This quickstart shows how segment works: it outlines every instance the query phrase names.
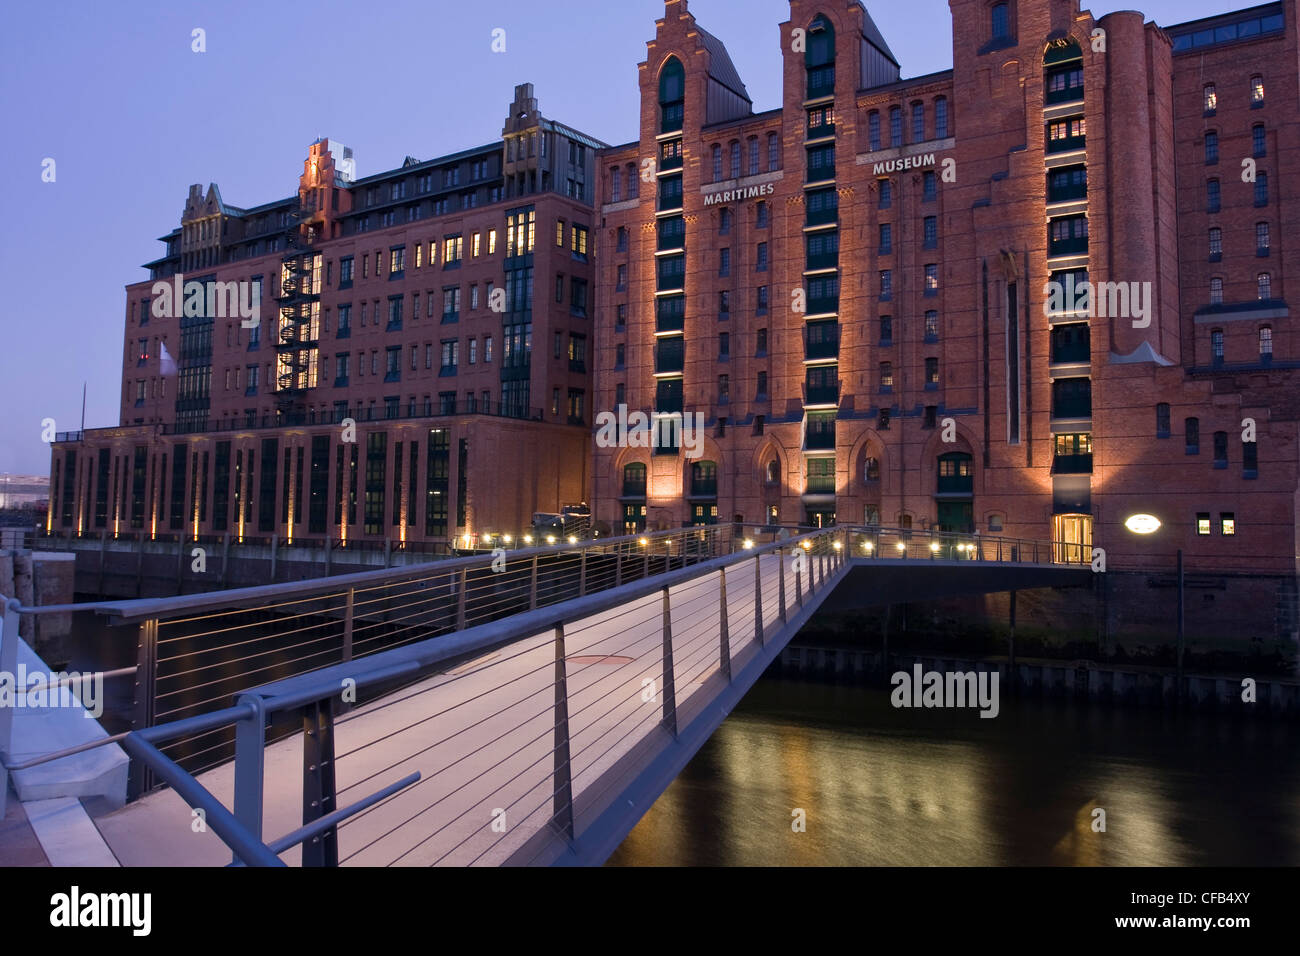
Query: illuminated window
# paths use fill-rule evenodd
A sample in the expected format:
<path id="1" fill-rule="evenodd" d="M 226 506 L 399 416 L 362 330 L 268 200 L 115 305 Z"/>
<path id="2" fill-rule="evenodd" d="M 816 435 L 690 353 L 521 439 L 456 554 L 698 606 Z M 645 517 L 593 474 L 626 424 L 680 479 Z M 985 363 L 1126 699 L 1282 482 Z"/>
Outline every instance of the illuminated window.
<path id="1" fill-rule="evenodd" d="M 1221 513 L 1220 520 L 1221 534 L 1225 536 L 1230 536 L 1235 535 L 1235 513 Z"/>
<path id="2" fill-rule="evenodd" d="M 1257 299 L 1264 300 L 1271 298 L 1271 274 L 1266 273 L 1260 273 L 1257 277 Z"/>
<path id="3" fill-rule="evenodd" d="M 1197 530 L 1197 534 L 1203 536 L 1208 536 L 1211 532 L 1211 517 L 1209 513 L 1198 513 L 1196 521 Z"/>
<path id="4" fill-rule="evenodd" d="M 1264 82 L 1262 76 L 1257 74 L 1251 77 L 1251 102 L 1252 106 L 1262 105 L 1264 101 Z"/>
<path id="5" fill-rule="evenodd" d="M 1203 96 L 1204 112 L 1208 114 L 1214 113 L 1217 109 L 1217 95 L 1214 84 L 1206 84 L 1203 89 Z"/>

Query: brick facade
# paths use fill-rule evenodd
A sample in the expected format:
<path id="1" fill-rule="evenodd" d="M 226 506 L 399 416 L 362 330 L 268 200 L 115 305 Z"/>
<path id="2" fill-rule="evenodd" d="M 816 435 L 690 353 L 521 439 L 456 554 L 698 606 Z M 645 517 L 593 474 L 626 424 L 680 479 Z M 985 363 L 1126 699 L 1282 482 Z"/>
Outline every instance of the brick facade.
<path id="1" fill-rule="evenodd" d="M 1118 566 L 1164 567 L 1182 547 L 1189 565 L 1294 572 L 1297 549 L 1297 347 L 1285 288 L 1298 256 L 1283 228 L 1300 210 L 1292 184 L 1300 150 L 1295 0 L 1163 29 L 1130 10 L 1094 19 L 1073 0 L 953 0 L 954 69 L 903 81 L 888 45 L 860 3 L 795 1 L 779 32 L 785 91 L 781 107 L 756 114 L 722 43 L 695 22 L 684 0 L 669 0 L 640 69 L 640 139 L 601 153 L 597 409 L 702 413 L 707 433 L 700 457 L 596 440 L 593 499 L 596 516 L 628 529 L 713 521 L 879 523 L 1077 541 L 1076 556 L 1101 546 Z M 1065 287 L 1068 272 L 1094 283 L 1136 283 L 1144 308 L 1122 311 L 1118 289 L 1094 295 L 1092 312 L 1047 301 L 1049 279 Z M 1139 511 L 1161 518 L 1160 532 L 1139 538 L 1123 522 Z M 1245 157 L 1268 179 L 1267 194 L 1241 178 Z M 1221 178 L 1219 208 L 1208 212 L 1205 179 Z M 1206 164 L 1205 131 L 1218 134 L 1218 166 Z M 1203 86 L 1217 84 L 1216 114 L 1204 117 Z M 630 170 L 647 174 L 636 198 L 625 193 Z M 1221 229 L 1221 255 L 1210 256 L 1209 229 Z M 1224 332 L 1221 355 L 1211 353 L 1211 330 Z"/>

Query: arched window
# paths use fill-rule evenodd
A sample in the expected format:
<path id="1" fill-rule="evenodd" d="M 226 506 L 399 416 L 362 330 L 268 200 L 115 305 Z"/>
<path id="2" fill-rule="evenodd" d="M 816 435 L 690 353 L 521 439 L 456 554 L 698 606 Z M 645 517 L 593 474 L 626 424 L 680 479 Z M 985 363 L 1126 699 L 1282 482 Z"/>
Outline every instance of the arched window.
<path id="1" fill-rule="evenodd" d="M 1266 361 L 1271 360 L 1273 351 L 1273 335 L 1271 326 L 1266 325 L 1260 328 L 1258 334 L 1259 355 L 1262 361 Z"/>
<path id="2" fill-rule="evenodd" d="M 835 40 L 833 27 L 828 19 L 823 15 L 819 15 L 813 20 L 808 29 L 805 53 L 805 63 L 807 82 L 807 98 L 812 99 L 833 94 L 835 82 Z"/>
<path id="3" fill-rule="evenodd" d="M 765 474 L 766 483 L 770 485 L 777 485 L 780 481 L 780 466 L 778 458 L 772 458 L 767 464 Z"/>
<path id="4" fill-rule="evenodd" d="M 670 57 L 661 71 L 659 82 L 659 103 L 661 111 L 661 133 L 678 131 L 682 129 L 684 114 L 684 69 L 677 57 Z"/>
<path id="5" fill-rule="evenodd" d="M 1221 304 L 1223 299 L 1223 278 L 1215 277 L 1210 279 L 1210 304 L 1214 305 Z"/>

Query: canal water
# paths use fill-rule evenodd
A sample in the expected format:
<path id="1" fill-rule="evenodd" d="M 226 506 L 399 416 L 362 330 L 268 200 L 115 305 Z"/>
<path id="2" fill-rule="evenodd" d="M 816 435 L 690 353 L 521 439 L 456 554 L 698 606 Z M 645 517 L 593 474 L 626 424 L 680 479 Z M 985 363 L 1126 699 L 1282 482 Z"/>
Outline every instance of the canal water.
<path id="1" fill-rule="evenodd" d="M 1300 865 L 1300 737 L 1292 723 L 1004 698 L 997 718 L 980 718 L 977 710 L 894 709 L 887 690 L 764 678 L 755 686 L 615 852 L 609 865 L 853 865 L 886 866 L 1116 865 L 1151 866 Z M 794 830 L 801 810 L 805 831 Z"/>

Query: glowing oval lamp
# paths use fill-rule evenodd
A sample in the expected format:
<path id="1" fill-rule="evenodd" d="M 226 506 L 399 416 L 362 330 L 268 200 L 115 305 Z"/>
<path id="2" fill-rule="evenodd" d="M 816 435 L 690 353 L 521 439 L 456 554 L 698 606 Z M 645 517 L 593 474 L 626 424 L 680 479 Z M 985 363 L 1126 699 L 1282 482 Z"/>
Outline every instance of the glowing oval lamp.
<path id="1" fill-rule="evenodd" d="M 1153 533 L 1161 527 L 1161 521 L 1153 515 L 1147 514 L 1135 514 L 1128 517 L 1125 522 L 1125 526 L 1130 532 L 1141 535 L 1145 535 Z"/>

